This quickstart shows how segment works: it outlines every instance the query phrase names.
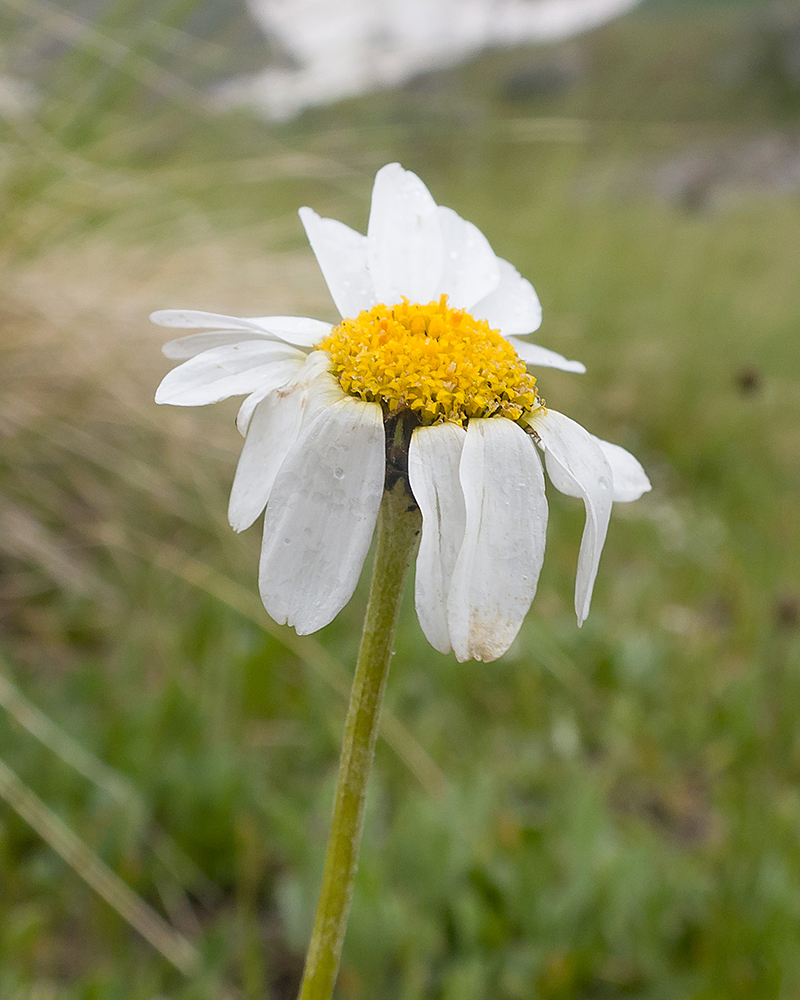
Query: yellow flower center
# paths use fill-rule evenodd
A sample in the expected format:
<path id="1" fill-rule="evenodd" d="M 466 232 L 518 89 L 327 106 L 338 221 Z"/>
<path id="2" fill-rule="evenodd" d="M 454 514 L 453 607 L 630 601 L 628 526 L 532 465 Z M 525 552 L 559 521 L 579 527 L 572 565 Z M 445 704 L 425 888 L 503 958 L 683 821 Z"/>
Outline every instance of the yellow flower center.
<path id="1" fill-rule="evenodd" d="M 367 401 L 379 402 L 389 416 L 411 409 L 425 425 L 448 420 L 463 424 L 471 417 L 503 416 L 515 421 L 539 406 L 534 379 L 509 342 L 483 319 L 477 319 L 463 310 L 449 308 L 446 295 L 424 306 L 406 301 L 390 307 L 381 303 L 351 319 L 345 319 L 316 347 L 331 355 L 333 372 L 345 392 Z"/>

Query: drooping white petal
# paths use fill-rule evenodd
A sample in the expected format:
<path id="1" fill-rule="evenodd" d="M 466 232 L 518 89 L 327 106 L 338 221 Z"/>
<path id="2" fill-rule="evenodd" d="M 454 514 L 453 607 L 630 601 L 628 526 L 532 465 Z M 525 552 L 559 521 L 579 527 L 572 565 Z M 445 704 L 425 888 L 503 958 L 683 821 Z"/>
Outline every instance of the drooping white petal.
<path id="1" fill-rule="evenodd" d="M 498 257 L 500 272 L 500 281 L 494 290 L 472 306 L 471 311 L 476 318 L 485 318 L 493 329 L 499 329 L 504 336 L 532 333 L 541 326 L 542 310 L 538 297 L 532 285 L 508 262 Z"/>
<path id="2" fill-rule="evenodd" d="M 249 424 L 247 435 L 238 463 L 230 497 L 228 515 L 231 526 L 237 531 L 242 531 L 251 525 L 264 509 L 282 463 L 298 438 L 302 418 L 304 398 L 303 391 L 295 383 L 288 392 L 274 390 L 256 406 Z"/>
<path id="3" fill-rule="evenodd" d="M 331 325 L 312 318 L 289 316 L 239 317 L 195 310 L 161 310 L 150 314 L 150 320 L 161 327 L 191 329 L 216 328 L 219 332 L 236 331 L 252 332 L 258 336 L 266 336 L 300 346 L 313 346 L 330 333 Z"/>
<path id="4" fill-rule="evenodd" d="M 248 395 L 242 403 L 237 413 L 236 424 L 240 434 L 244 437 L 248 432 L 250 423 L 256 408 L 272 393 L 279 387 L 273 384 L 269 384 L 261 387 Z"/>
<path id="5" fill-rule="evenodd" d="M 613 502 L 630 502 L 638 499 L 645 493 L 651 490 L 651 484 L 641 464 L 632 454 L 620 446 L 591 435 L 599 445 L 605 457 L 611 468 L 613 479 Z"/>
<path id="6" fill-rule="evenodd" d="M 311 401 L 324 396 L 324 404 L 328 405 L 345 396 L 339 385 L 330 373 L 330 357 L 324 352 L 315 351 L 306 356 L 303 361 L 293 359 L 285 363 L 289 372 L 287 379 L 282 382 L 268 380 L 244 400 L 237 414 L 237 428 L 243 436 L 247 433 L 250 420 L 257 405 L 278 387 L 285 386 L 287 391 L 297 385 L 304 393 L 303 400 L 304 420 L 310 408 L 316 412 L 317 406 L 312 407 Z M 292 386 L 286 385 L 291 380 Z"/>
<path id="7" fill-rule="evenodd" d="M 254 318 L 250 320 L 266 332 L 288 343 L 302 347 L 312 347 L 327 337 L 332 328 L 331 324 L 312 318 L 292 316 L 264 316 Z"/>
<path id="8" fill-rule="evenodd" d="M 415 602 L 420 625 L 430 644 L 441 653 L 448 653 L 451 647 L 447 621 L 447 599 L 454 567 L 464 537 L 465 521 L 465 506 L 459 476 L 459 466 L 466 433 L 461 426 L 454 423 L 445 423 L 433 426 L 416 428 L 412 434 L 408 462 L 411 489 L 422 515 L 422 534 L 416 563 L 415 586 Z"/>
<path id="9" fill-rule="evenodd" d="M 272 340 L 277 339 L 268 335 L 254 331 L 215 331 L 194 334 L 167 342 L 162 347 L 162 353 L 170 360 L 186 360 L 213 348 L 223 346 L 241 343 L 249 340 Z"/>
<path id="10" fill-rule="evenodd" d="M 266 512 L 259 581 L 262 599 L 270 616 L 279 623 L 292 624 L 301 635 L 313 632 L 329 623 L 351 598 L 373 535 L 384 483 L 385 443 L 381 406 L 347 397 L 320 411 L 305 433 L 300 436 L 283 463 L 272 490 Z"/>
<path id="11" fill-rule="evenodd" d="M 514 337 L 507 337 L 521 359 L 528 365 L 535 367 L 548 367 L 576 373 L 586 373 L 585 365 L 577 360 L 570 360 L 559 354 L 546 348 L 520 340 Z"/>
<path id="12" fill-rule="evenodd" d="M 579 625 L 583 624 L 589 612 L 593 588 L 610 517 L 613 495 L 612 470 L 599 444 L 583 427 L 561 413 L 548 409 L 545 413 L 533 416 L 529 424 L 537 435 L 545 454 L 545 462 L 551 481 L 560 492 L 583 500 L 586 513 L 586 520 L 580 548 L 576 578 L 575 607 Z"/>
<path id="13" fill-rule="evenodd" d="M 437 206 L 437 214 L 443 238 L 443 265 L 438 287 L 432 297 L 447 294 L 451 307 L 469 309 L 473 304 L 486 296 L 496 288 L 500 280 L 498 259 L 485 236 L 476 226 L 462 218 L 450 208 Z"/>
<path id="14" fill-rule="evenodd" d="M 377 300 L 388 305 L 397 304 L 404 296 L 413 302 L 427 303 L 434 297 L 442 273 L 443 257 L 442 235 L 435 202 L 420 178 L 393 162 L 378 171 L 374 183 L 368 229 L 368 265 Z"/>
<path id="15" fill-rule="evenodd" d="M 156 402 L 184 406 L 203 405 L 219 401 L 230 396 L 248 393 L 264 386 L 276 375 L 275 364 L 289 360 L 304 360 L 304 355 L 294 347 L 275 341 L 263 340 L 216 347 L 190 359 L 167 374 L 159 386 L 155 398 Z"/>
<path id="16" fill-rule="evenodd" d="M 367 237 L 359 233 L 337 220 L 321 217 L 309 207 L 303 207 L 298 211 L 311 246 L 337 309 L 342 317 L 356 317 L 360 311 L 371 308 L 377 302 L 367 264 Z"/>
<path id="17" fill-rule="evenodd" d="M 304 431 L 316 418 L 319 412 L 343 399 L 350 398 L 343 391 L 338 381 L 328 370 L 320 373 L 309 382 L 306 400 L 304 405 L 303 424 Z"/>
<path id="18" fill-rule="evenodd" d="M 541 464 L 530 437 L 519 426 L 505 418 L 470 419 L 460 463 L 460 478 L 466 509 L 465 534 L 453 574 L 448 601 L 448 625 L 451 644 L 459 661 L 472 658 L 490 661 L 505 653 L 516 635 L 534 596 L 544 555 L 547 508 Z"/>

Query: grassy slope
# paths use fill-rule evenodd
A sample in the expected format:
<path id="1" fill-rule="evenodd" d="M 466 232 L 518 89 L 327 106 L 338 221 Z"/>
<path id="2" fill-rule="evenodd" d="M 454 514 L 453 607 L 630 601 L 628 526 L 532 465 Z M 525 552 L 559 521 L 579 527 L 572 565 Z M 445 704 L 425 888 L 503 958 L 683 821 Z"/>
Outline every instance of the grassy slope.
<path id="1" fill-rule="evenodd" d="M 528 55 L 494 56 L 396 95 L 379 95 L 270 131 L 237 117 L 218 124 L 162 102 L 148 108 L 137 74 L 101 75 L 92 59 L 74 64 L 38 128 L 11 132 L 5 164 L 2 453 L 2 641 L 7 673 L 89 750 L 133 780 L 151 813 L 218 887 L 213 893 L 188 869 L 171 878 L 152 853 L 153 830 L 1 717 L 2 756 L 129 884 L 201 943 L 207 975 L 188 986 L 7 809 L 0 809 L 0 997 L 216 998 L 221 976 L 249 997 L 292 996 L 316 892 L 343 711 L 315 647 L 291 648 L 283 630 L 262 631 L 254 595 L 258 529 L 235 538 L 225 523 L 226 495 L 238 444 L 228 403 L 207 412 L 155 411 L 148 399 L 164 366 L 142 317 L 163 304 L 326 315 L 330 310 L 292 212 L 303 201 L 363 227 L 372 169 L 393 156 L 420 171 L 438 199 L 480 224 L 499 251 L 533 279 L 546 307 L 542 341 L 588 363 L 587 377 L 541 373 L 547 402 L 637 452 L 653 476 L 654 494 L 615 513 L 589 623 L 576 631 L 570 598 L 583 513 L 554 492 L 546 562 L 535 606 L 511 652 L 495 665 L 457 664 L 426 646 L 407 602 L 387 704 L 435 761 L 419 779 L 395 748 L 381 744 L 339 994 L 344 998 L 790 998 L 800 990 L 797 932 L 800 891 L 798 694 L 798 297 L 794 251 L 800 208 L 792 197 L 745 200 L 720 212 L 690 213 L 604 181 L 710 136 L 741 135 L 787 117 L 765 87 L 724 88 L 711 69 L 744 35 L 740 15 L 642 15 L 597 34 L 584 48 L 588 76 L 567 95 L 504 101 L 501 80 Z M 351 605 L 319 639 L 344 665 L 352 662 L 364 600 L 363 583 Z M 73 93 L 82 83 L 91 101 L 76 111 Z"/>

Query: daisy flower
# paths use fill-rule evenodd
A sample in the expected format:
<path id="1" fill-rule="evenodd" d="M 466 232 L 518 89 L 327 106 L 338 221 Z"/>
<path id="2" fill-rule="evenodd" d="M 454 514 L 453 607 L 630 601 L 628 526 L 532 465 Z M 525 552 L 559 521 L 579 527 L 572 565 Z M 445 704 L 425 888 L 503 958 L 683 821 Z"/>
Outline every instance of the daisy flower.
<path id="1" fill-rule="evenodd" d="M 584 501 L 586 520 L 577 566 L 575 605 L 579 625 L 586 618 L 613 502 L 634 501 L 651 487 L 639 462 L 623 448 L 596 438 L 570 418 L 544 405 L 529 366 L 583 372 L 583 365 L 521 338 L 541 326 L 541 306 L 532 285 L 508 262 L 496 256 L 482 232 L 450 209 L 436 204 L 422 180 L 396 163 L 383 167 L 375 177 L 367 235 L 301 207 L 300 218 L 342 321 L 336 325 L 291 315 L 243 318 L 189 310 L 156 311 L 150 319 L 165 327 L 203 330 L 165 344 L 166 357 L 184 362 L 167 374 L 156 393 L 156 402 L 193 407 L 245 394 L 236 423 L 245 440 L 230 496 L 229 520 L 237 532 L 249 527 L 266 508 L 259 574 L 260 597 L 272 618 L 306 635 L 327 625 L 351 598 L 373 535 L 385 484 L 404 478 L 423 518 L 414 585 L 420 626 L 434 649 L 465 659 L 493 660 L 509 649 L 533 600 L 543 559 L 548 512 L 542 462 L 556 490 Z"/>

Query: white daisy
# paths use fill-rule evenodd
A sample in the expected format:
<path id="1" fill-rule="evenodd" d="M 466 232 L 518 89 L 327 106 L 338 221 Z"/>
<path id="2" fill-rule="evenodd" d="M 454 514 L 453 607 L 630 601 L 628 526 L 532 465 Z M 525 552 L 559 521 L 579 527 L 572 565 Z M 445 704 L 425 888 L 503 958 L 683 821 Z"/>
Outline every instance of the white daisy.
<path id="1" fill-rule="evenodd" d="M 639 462 L 623 448 L 595 438 L 568 417 L 543 405 L 527 365 L 583 372 L 584 365 L 519 338 L 539 328 L 542 310 L 533 287 L 509 263 L 497 257 L 482 232 L 450 209 L 437 205 L 419 177 L 391 163 L 375 176 L 367 236 L 303 207 L 299 214 L 342 321 L 335 326 L 312 319 L 282 316 L 243 318 L 180 309 L 155 312 L 151 320 L 163 326 L 205 330 L 165 344 L 166 357 L 184 362 L 163 378 L 156 402 L 191 406 L 246 394 L 236 422 L 245 440 L 232 488 L 228 518 L 236 531 L 249 527 L 266 508 L 259 578 L 261 597 L 270 616 L 306 635 L 328 624 L 351 598 L 373 535 L 385 480 L 403 476 L 422 514 L 422 533 L 416 565 L 416 607 L 423 633 L 439 652 L 454 651 L 458 659 L 494 660 L 509 648 L 533 599 L 544 553 L 548 510 L 538 444 L 554 487 L 585 502 L 586 522 L 577 567 L 575 604 L 579 625 L 586 617 L 613 501 L 634 501 L 651 486 Z"/>

